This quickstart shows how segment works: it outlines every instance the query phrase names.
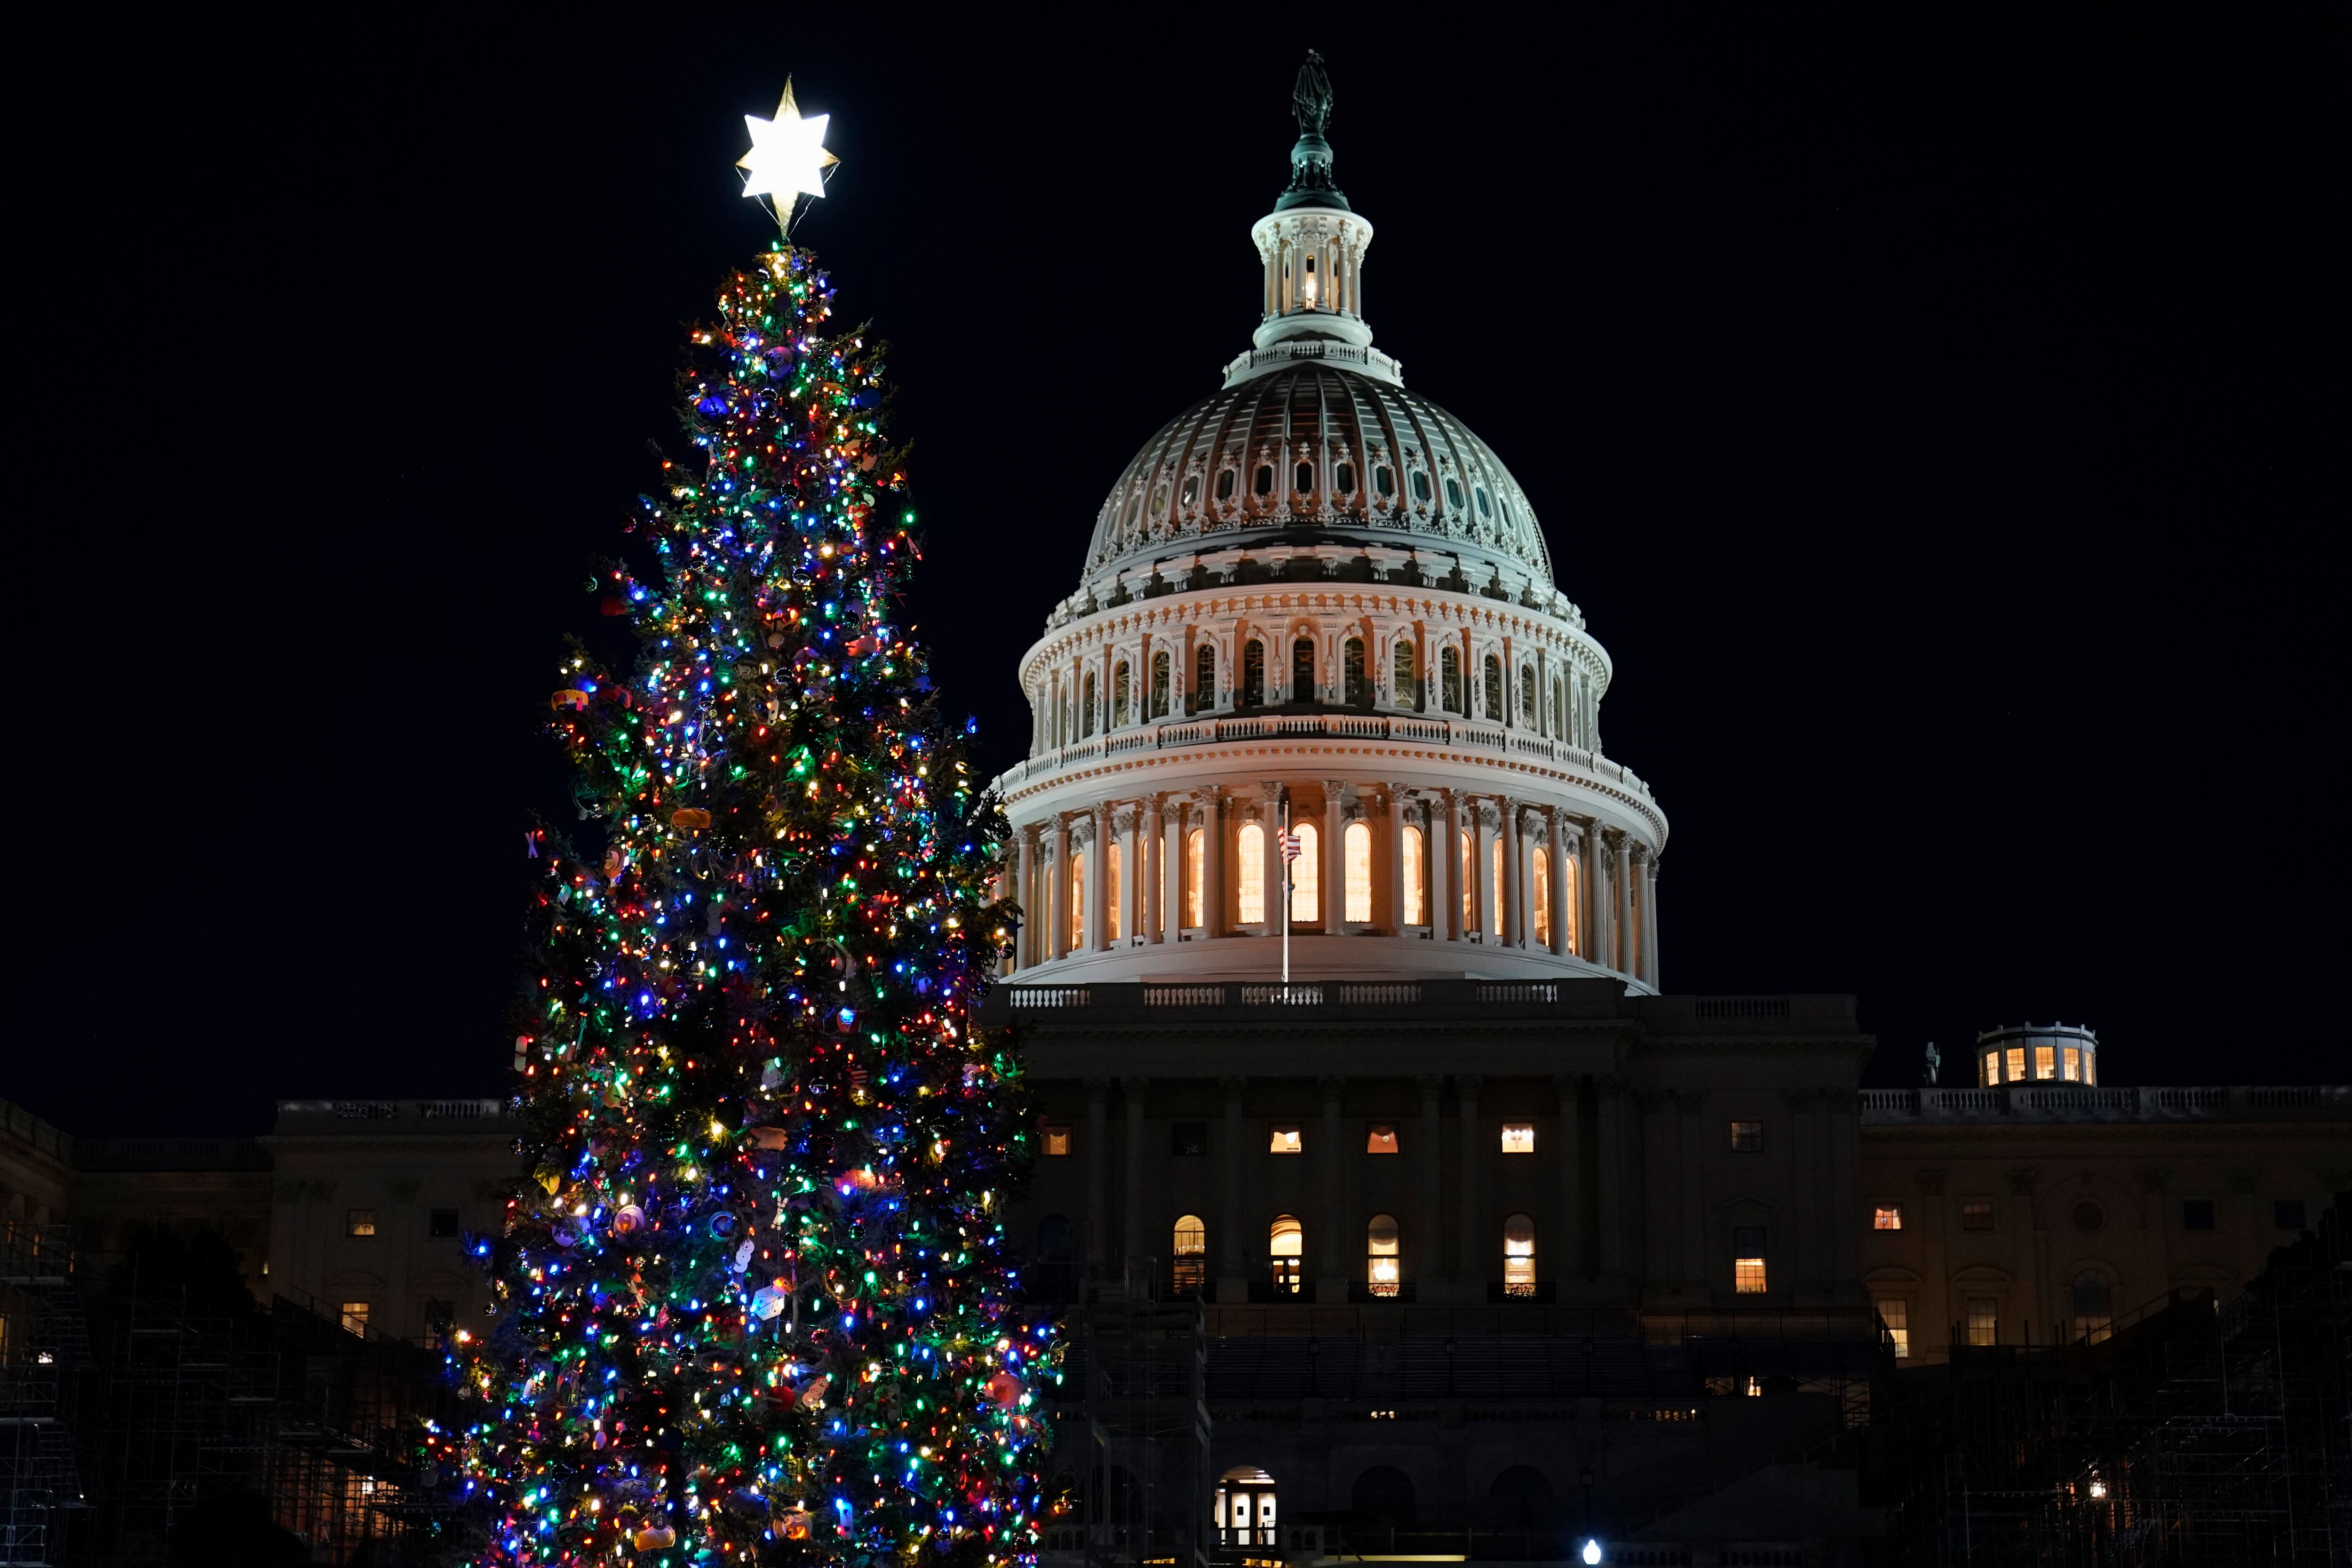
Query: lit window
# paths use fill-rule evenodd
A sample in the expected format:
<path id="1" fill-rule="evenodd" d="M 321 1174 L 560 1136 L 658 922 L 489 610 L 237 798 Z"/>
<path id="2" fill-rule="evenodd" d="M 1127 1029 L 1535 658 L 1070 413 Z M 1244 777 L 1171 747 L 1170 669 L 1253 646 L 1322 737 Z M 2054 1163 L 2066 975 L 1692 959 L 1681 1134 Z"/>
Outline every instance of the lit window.
<path id="1" fill-rule="evenodd" d="M 1171 1282 L 1174 1292 L 1179 1298 L 1201 1294 L 1206 1283 L 1206 1264 L 1205 1225 L 1197 1215 L 1186 1215 L 1178 1218 L 1173 1227 L 1171 1241 Z"/>
<path id="2" fill-rule="evenodd" d="M 1523 1122 L 1508 1122 L 1502 1125 L 1500 1149 L 1504 1154 L 1532 1154 L 1535 1151 L 1535 1130 L 1533 1124 Z"/>
<path id="3" fill-rule="evenodd" d="M 1313 823 L 1297 823 L 1292 826 L 1299 846 L 1297 859 L 1291 865 L 1290 919 L 1294 924 L 1317 922 L 1321 919 L 1319 905 L 1319 833 Z"/>
<path id="4" fill-rule="evenodd" d="M 2182 1202 L 2182 1226 L 2185 1231 L 2210 1231 L 2216 1228 L 2216 1208 L 2212 1199 L 2187 1199 Z"/>
<path id="5" fill-rule="evenodd" d="M 1908 1359 L 1909 1353 L 1907 1300 L 1901 1299 L 1880 1299 L 1875 1302 L 1877 1313 L 1892 1348 L 1895 1359 Z"/>
<path id="6" fill-rule="evenodd" d="M 1185 839 L 1183 917 L 1185 927 L 1196 929 L 1203 927 L 1203 881 L 1205 849 L 1205 829 L 1196 827 L 1188 830 Z"/>
<path id="7" fill-rule="evenodd" d="M 1902 1212 L 1899 1205 L 1883 1205 L 1874 1206 L 1873 1228 L 1881 1231 L 1897 1231 L 1903 1228 Z"/>
<path id="8" fill-rule="evenodd" d="M 2055 1047 L 2047 1046 L 2034 1047 L 2034 1078 L 2038 1080 L 2048 1080 L 2055 1078 Z"/>
<path id="9" fill-rule="evenodd" d="M 371 1208 L 356 1208 L 347 1211 L 347 1235 L 355 1237 L 373 1237 L 376 1233 L 376 1212 Z"/>
<path id="10" fill-rule="evenodd" d="M 1735 1121 L 1730 1123 L 1730 1149 L 1736 1152 L 1762 1152 L 1764 1148 L 1763 1123 L 1759 1121 Z"/>
<path id="11" fill-rule="evenodd" d="M 1368 1126 L 1366 1151 L 1367 1154 L 1395 1154 L 1400 1152 L 1398 1134 L 1394 1125 L 1375 1123 Z"/>
<path id="12" fill-rule="evenodd" d="M 2085 1050 L 2082 1053 L 2082 1062 L 2083 1068 L 2082 1081 L 2090 1084 L 2095 1084 L 2095 1058 L 2092 1052 Z"/>
<path id="13" fill-rule="evenodd" d="M 1458 713 L 1465 711 L 1460 652 L 1455 647 L 1448 646 L 1440 649 L 1440 700 L 1444 710 Z"/>
<path id="14" fill-rule="evenodd" d="M 1414 646 L 1407 640 L 1395 644 L 1392 664 L 1392 699 L 1396 707 L 1406 710 L 1417 710 L 1420 704 Z"/>
<path id="15" fill-rule="evenodd" d="M 1505 698 L 1502 665 L 1499 657 L 1489 653 L 1483 660 L 1483 693 L 1485 708 L 1482 717 L 1493 722 L 1502 722 Z"/>
<path id="16" fill-rule="evenodd" d="M 1297 1124 L 1274 1124 L 1270 1130 L 1269 1152 L 1275 1154 L 1298 1154 L 1303 1152 L 1302 1128 Z"/>
<path id="17" fill-rule="evenodd" d="M 1302 1282 L 1303 1227 L 1297 1217 L 1281 1214 L 1271 1224 L 1269 1237 L 1269 1272 L 1276 1293 L 1295 1295 L 1299 1293 Z"/>
<path id="18" fill-rule="evenodd" d="M 363 1300 L 340 1302 L 340 1323 L 344 1330 L 354 1334 L 364 1336 L 367 1331 L 371 1311 L 371 1303 Z"/>
<path id="19" fill-rule="evenodd" d="M 1423 926 L 1429 923 L 1426 904 L 1426 879 L 1424 839 L 1421 828 L 1408 825 L 1403 831 L 1402 849 L 1404 894 L 1404 926 Z"/>
<path id="20" fill-rule="evenodd" d="M 1971 1346 L 1990 1346 L 1998 1343 L 1999 1301 L 1992 1298 L 1971 1298 L 1967 1300 L 1965 1323 L 1966 1342 Z"/>
<path id="21" fill-rule="evenodd" d="M 2006 1076 L 2009 1082 L 2023 1081 L 2025 1078 L 2025 1047 L 2010 1047 L 2006 1052 Z"/>
<path id="22" fill-rule="evenodd" d="M 2063 1078 L 2069 1081 L 2079 1081 L 2081 1076 L 2080 1068 L 2080 1052 L 2078 1047 L 2067 1047 L 2063 1049 Z"/>
<path id="23" fill-rule="evenodd" d="M 1505 925 L 1503 901 L 1504 878 L 1504 845 L 1498 834 L 1489 844 L 1488 906 L 1489 922 L 1486 929 L 1492 941 L 1504 940 Z"/>
<path id="24" fill-rule="evenodd" d="M 1196 473 L 1186 476 L 1181 488 L 1181 505 L 1187 510 L 1192 508 L 1199 500 L 1201 486 L 1201 477 Z"/>
<path id="25" fill-rule="evenodd" d="M 1549 852 L 1547 847 L 1538 846 L 1533 856 L 1530 885 L 1535 945 L 1548 949 L 1551 943 Z"/>
<path id="26" fill-rule="evenodd" d="M 1991 1087 L 1999 1082 L 1998 1055 L 1994 1053 L 1986 1053 L 1979 1057 L 1979 1087 Z"/>
<path id="27" fill-rule="evenodd" d="M 454 1238 L 460 1235 L 460 1213 L 457 1207 L 435 1207 L 428 1212 L 428 1238 Z"/>
<path id="28" fill-rule="evenodd" d="M 1475 865 L 1474 835 L 1466 829 L 1459 834 L 1458 853 L 1458 881 L 1462 927 L 1465 932 L 1475 929 L 1475 903 L 1473 874 Z"/>
<path id="29" fill-rule="evenodd" d="M 1238 875 L 1236 879 L 1237 921 L 1243 924 L 1263 923 L 1265 919 L 1265 828 L 1257 823 L 1244 823 L 1237 837 Z"/>
<path id="30" fill-rule="evenodd" d="M 1765 1229 L 1760 1226 L 1738 1226 L 1733 1229 L 1734 1255 L 1734 1288 L 1738 1294 L 1760 1294 L 1768 1291 L 1766 1258 Z"/>
<path id="31" fill-rule="evenodd" d="M 1581 951 L 1579 931 L 1579 909 L 1581 883 L 1580 858 L 1571 855 L 1565 859 L 1565 886 L 1563 889 L 1562 905 L 1567 916 L 1563 941 L 1566 951 L 1575 952 Z"/>
<path id="32" fill-rule="evenodd" d="M 1392 1215 L 1382 1214 L 1372 1216 L 1367 1227 L 1367 1279 L 1370 1295 L 1377 1297 L 1395 1297 L 1400 1293 L 1401 1277 L 1400 1236 L 1398 1224 Z"/>
<path id="33" fill-rule="evenodd" d="M 1108 938 L 1115 942 L 1122 938 L 1123 897 L 1122 892 L 1123 845 L 1115 840 L 1108 847 L 1106 858 L 1107 888 L 1105 910 Z"/>
<path id="34" fill-rule="evenodd" d="M 1048 1156 L 1067 1156 L 1072 1151 L 1072 1131 L 1068 1125 L 1047 1123 L 1042 1129 L 1043 1152 Z"/>
<path id="35" fill-rule="evenodd" d="M 1086 851 L 1074 848 L 1071 857 L 1069 873 L 1069 914 L 1068 946 L 1074 949 L 1085 948 L 1086 899 Z"/>
<path id="36" fill-rule="evenodd" d="M 1352 923 L 1369 923 L 1372 918 L 1371 832 L 1367 823 L 1358 822 L 1349 824 L 1343 832 L 1345 920 Z"/>
<path id="37" fill-rule="evenodd" d="M 1990 1200 L 1964 1200 L 1961 1205 L 1963 1231 L 1988 1232 L 1994 1230 L 1994 1205 Z"/>
<path id="38" fill-rule="evenodd" d="M 1506 1296 L 1531 1298 L 1537 1294 L 1536 1234 L 1531 1217 L 1525 1214 L 1513 1214 L 1507 1218 L 1504 1228 L 1504 1288 Z"/>

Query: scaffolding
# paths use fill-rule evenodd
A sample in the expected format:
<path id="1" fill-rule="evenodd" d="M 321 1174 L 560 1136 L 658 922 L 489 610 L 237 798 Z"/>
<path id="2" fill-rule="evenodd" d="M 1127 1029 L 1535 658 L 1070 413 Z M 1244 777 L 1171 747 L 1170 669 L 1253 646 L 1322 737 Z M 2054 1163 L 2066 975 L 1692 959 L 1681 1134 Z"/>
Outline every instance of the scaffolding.
<path id="1" fill-rule="evenodd" d="M 47 1564 L 60 1560 L 66 1519 L 84 1506 L 72 1441 L 76 1378 L 90 1359 L 81 1300 L 73 1287 L 73 1253 L 68 1227 L 9 1222 L 0 1243 L 0 1565 Z"/>
<path id="2" fill-rule="evenodd" d="M 449 1397 L 437 1353 L 403 1342 L 355 1335 L 304 1301 L 195 1300 L 184 1282 L 142 1276 L 137 1255 L 100 1259 L 74 1251 L 67 1226 L 18 1227 L 7 1231 L 0 1271 L 0 1568 L 157 1563 L 171 1554 L 176 1535 L 215 1527 L 205 1508 L 249 1500 L 253 1520 L 294 1534 L 312 1562 L 388 1565 L 421 1561 L 437 1510 L 407 1461 L 411 1425 Z"/>
<path id="3" fill-rule="evenodd" d="M 1885 1471 L 1895 1542 L 1906 1562 L 2132 1568 L 2257 1562 L 2322 1564 L 2352 1561 L 2352 1269 L 2341 1200 L 2315 1234 L 2274 1254 L 2269 1268 L 2239 1298 L 2221 1303 L 2210 1292 L 2177 1290 L 2074 1342 L 2038 1347 L 1955 1347 L 1949 1365 L 1898 1374 L 1911 1387 L 1894 1416 L 1893 1457 Z"/>
<path id="4" fill-rule="evenodd" d="M 1098 1565 L 1159 1563 L 1173 1568 L 1207 1568 L 1214 1539 L 1208 1519 L 1210 1423 L 1206 1396 L 1207 1342 L 1202 1305 L 1193 1297 L 1161 1300 L 1158 1265 L 1141 1260 L 1132 1267 L 1124 1284 L 1098 1286 L 1064 1318 L 1064 1331 L 1072 1340 L 1060 1397 L 1053 1412 L 1063 1446 L 1081 1438 L 1087 1447 L 1068 1513 L 1048 1526 L 1045 1545 L 1051 1556 Z"/>

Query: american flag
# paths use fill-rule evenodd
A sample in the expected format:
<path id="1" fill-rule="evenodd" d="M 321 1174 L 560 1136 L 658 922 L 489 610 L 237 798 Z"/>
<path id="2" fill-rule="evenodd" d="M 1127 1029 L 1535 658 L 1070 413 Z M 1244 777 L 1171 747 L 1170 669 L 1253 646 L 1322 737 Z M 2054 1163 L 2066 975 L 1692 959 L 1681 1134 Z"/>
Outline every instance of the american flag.
<path id="1" fill-rule="evenodd" d="M 1299 837 L 1296 831 L 1283 833 L 1281 839 L 1281 850 L 1283 858 L 1286 862 L 1296 861 L 1301 856 L 1301 845 Z"/>

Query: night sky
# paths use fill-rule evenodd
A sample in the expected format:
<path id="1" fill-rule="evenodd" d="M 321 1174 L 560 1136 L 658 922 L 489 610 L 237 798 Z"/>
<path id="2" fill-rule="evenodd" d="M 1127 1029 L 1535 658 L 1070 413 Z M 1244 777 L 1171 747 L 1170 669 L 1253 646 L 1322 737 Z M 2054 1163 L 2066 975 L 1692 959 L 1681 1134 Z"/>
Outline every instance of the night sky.
<path id="1" fill-rule="evenodd" d="M 2215 6 L 2187 21 L 2119 7 L 1994 22 L 1963 12 L 1805 21 L 1625 8 L 1522 24 L 1458 7 L 1244 8 L 1085 9 L 943 30 L 906 6 L 677 7 L 580 7 L 538 27 L 397 10 L 327 32 L 214 14 L 137 34 L 124 16 L 18 55 L 13 375 L 26 495 L 10 527 L 17 980 L 0 1092 L 80 1133 L 260 1131 L 274 1097 L 502 1093 L 530 810 L 570 811 L 541 722 L 563 631 L 615 643 L 584 585 L 667 447 L 681 329 L 764 234 L 730 167 L 789 70 L 844 163 L 799 235 L 889 341 L 929 551 L 909 617 L 993 773 L 1026 746 L 1014 663 L 1075 581 L 1097 505 L 1132 453 L 1247 343 L 1258 287 L 1247 231 L 1286 183 L 1290 79 L 1308 45 L 1329 58 L 1339 182 L 1377 229 L 1365 289 L 1378 342 L 1511 464 L 1547 527 L 1559 578 L 1617 665 L 1601 719 L 1608 752 L 1650 779 L 1673 824 L 1660 900 L 1665 978 L 1677 992 L 1853 991 L 1881 1044 L 1871 1081 L 1910 1083 L 1931 1037 L 1960 1082 L 1976 1030 L 2026 1019 L 2094 1025 L 2110 1082 L 2343 1081 L 2346 1052 L 2340 565 L 2324 542 L 2345 530 L 2346 44 L 2340 8 Z"/>

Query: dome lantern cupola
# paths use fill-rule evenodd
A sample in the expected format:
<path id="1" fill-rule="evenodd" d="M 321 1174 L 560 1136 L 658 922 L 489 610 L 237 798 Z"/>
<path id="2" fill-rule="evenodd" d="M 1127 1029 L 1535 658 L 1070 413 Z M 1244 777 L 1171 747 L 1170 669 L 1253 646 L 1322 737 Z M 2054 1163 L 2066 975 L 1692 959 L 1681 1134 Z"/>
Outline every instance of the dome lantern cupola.
<path id="1" fill-rule="evenodd" d="M 1361 312 L 1361 268 L 1373 234 L 1372 225 L 1353 211 L 1334 181 L 1332 152 L 1325 137 L 1334 98 L 1318 54 L 1310 52 L 1293 90 L 1293 110 L 1300 133 L 1291 153 L 1292 181 L 1270 214 L 1255 224 L 1251 235 L 1263 264 L 1262 321 L 1253 337 L 1254 350 L 1227 366 L 1227 387 L 1306 359 L 1333 362 L 1392 385 L 1402 384 L 1401 369 L 1393 359 L 1371 348 L 1371 331 Z"/>

